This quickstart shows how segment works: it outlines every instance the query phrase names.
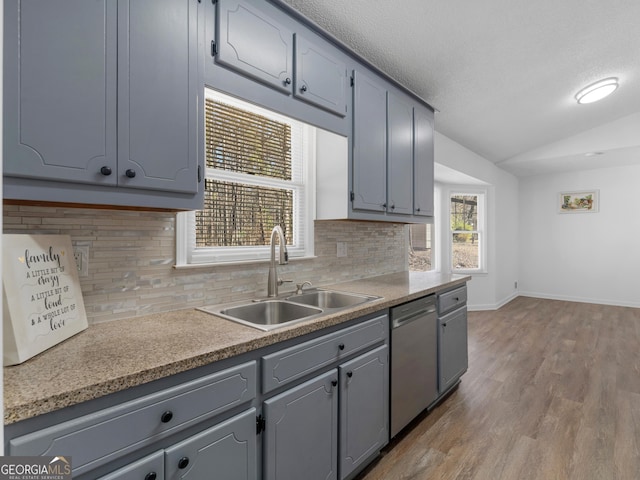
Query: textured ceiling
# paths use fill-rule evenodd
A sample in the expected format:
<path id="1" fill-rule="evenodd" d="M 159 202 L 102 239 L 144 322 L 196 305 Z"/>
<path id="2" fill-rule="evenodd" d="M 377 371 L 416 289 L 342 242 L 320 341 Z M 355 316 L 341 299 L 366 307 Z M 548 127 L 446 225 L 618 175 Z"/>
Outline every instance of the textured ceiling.
<path id="1" fill-rule="evenodd" d="M 640 130 L 625 141 L 624 155 L 608 136 L 612 130 L 608 125 L 624 125 L 625 118 L 637 126 L 640 100 L 640 0 L 497 0 L 467 1 L 459 0 L 281 0 L 299 11 L 438 109 L 435 129 L 505 169 L 521 175 L 614 165 L 619 161 L 640 163 Z M 599 103 L 578 106 L 573 96 L 580 88 L 610 75 L 620 78 L 620 87 L 614 94 Z M 565 142 L 573 146 L 560 157 L 553 154 Z M 575 140 L 590 130 L 588 147 Z M 604 152 L 596 158 L 583 155 L 594 150 Z M 602 147 L 594 135 L 601 135 Z"/>

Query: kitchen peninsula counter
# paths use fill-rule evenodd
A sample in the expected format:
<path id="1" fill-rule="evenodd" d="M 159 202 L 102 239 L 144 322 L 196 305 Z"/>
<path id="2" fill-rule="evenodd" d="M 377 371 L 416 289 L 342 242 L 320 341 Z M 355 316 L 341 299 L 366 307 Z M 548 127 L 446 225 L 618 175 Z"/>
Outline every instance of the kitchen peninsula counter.
<path id="1" fill-rule="evenodd" d="M 471 276 L 422 272 L 403 272 L 336 284 L 324 285 L 320 288 L 377 296 L 382 298 L 305 321 L 266 332 L 246 326 L 191 308 L 90 325 L 88 329 L 19 365 L 4 368 L 4 420 L 6 425 L 94 399 L 222 360 L 310 333 L 379 311 L 404 302 L 467 282 Z"/>

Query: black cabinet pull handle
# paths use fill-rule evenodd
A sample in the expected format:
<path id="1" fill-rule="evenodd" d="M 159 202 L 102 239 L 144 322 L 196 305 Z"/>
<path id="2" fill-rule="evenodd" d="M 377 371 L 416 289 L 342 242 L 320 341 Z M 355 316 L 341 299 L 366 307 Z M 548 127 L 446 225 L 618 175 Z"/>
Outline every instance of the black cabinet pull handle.
<path id="1" fill-rule="evenodd" d="M 338 383 L 337 380 L 332 380 L 331 383 L 332 386 L 335 387 L 339 384 Z"/>
<path id="2" fill-rule="evenodd" d="M 189 463 L 189 458 L 187 457 L 182 457 L 178 462 L 178 467 L 181 469 L 183 469 L 187 467 Z"/>
<path id="3" fill-rule="evenodd" d="M 125 172 L 126 177 L 130 178 L 134 178 L 136 175 L 136 174 L 135 170 L 131 169 L 127 169 Z"/>
<path id="4" fill-rule="evenodd" d="M 107 176 L 111 175 L 112 171 L 112 169 L 111 168 L 107 166 L 103 166 L 102 168 L 101 166 L 100 172 L 102 175 Z"/>
<path id="5" fill-rule="evenodd" d="M 304 93 L 305 92 L 307 91 L 307 87 L 306 85 L 302 85 L 300 89 L 300 91 Z"/>
<path id="6" fill-rule="evenodd" d="M 156 472 L 150 472 L 145 476 L 144 480 L 156 480 L 157 476 Z"/>
<path id="7" fill-rule="evenodd" d="M 287 77 L 284 82 L 286 85 L 290 85 L 292 82 L 291 78 Z"/>
<path id="8" fill-rule="evenodd" d="M 345 345 L 342 343 L 341 342 L 338 346 L 339 350 L 343 350 L 345 349 Z"/>
<path id="9" fill-rule="evenodd" d="M 173 417 L 173 413 L 170 411 L 166 411 L 161 415 L 161 419 L 162 423 L 167 423 L 171 421 Z"/>
<path id="10" fill-rule="evenodd" d="M 353 372 L 352 371 L 348 371 L 347 373 L 347 377 L 351 378 L 353 376 Z"/>

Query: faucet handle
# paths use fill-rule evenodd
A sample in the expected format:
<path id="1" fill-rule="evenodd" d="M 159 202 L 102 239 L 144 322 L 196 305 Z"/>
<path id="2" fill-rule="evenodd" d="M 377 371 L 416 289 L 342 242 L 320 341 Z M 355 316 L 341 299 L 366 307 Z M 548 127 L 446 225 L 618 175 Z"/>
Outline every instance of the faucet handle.
<path id="1" fill-rule="evenodd" d="M 293 280 L 288 280 L 279 278 L 277 281 L 277 282 L 279 286 L 283 284 L 284 283 L 293 283 Z"/>
<path id="2" fill-rule="evenodd" d="M 308 281 L 304 281 L 304 282 L 300 284 L 296 284 L 296 294 L 302 294 L 304 286 L 309 285 L 307 286 L 312 286 L 312 283 Z"/>

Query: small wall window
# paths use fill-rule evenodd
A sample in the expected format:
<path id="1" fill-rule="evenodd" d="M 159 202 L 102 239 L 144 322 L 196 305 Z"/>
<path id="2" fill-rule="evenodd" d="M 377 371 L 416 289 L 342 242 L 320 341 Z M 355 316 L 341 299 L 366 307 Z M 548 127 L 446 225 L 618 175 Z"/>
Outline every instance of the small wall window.
<path id="1" fill-rule="evenodd" d="M 449 196 L 449 211 L 451 266 L 452 272 L 482 272 L 486 271 L 485 226 L 485 194 L 470 192 L 452 192 Z"/>
<path id="2" fill-rule="evenodd" d="M 412 224 L 408 226 L 409 250 L 409 271 L 431 271 L 436 269 L 435 243 L 434 228 L 434 224 Z"/>
<path id="3" fill-rule="evenodd" d="M 310 256 L 313 250 L 313 217 L 314 203 L 313 154 L 314 132 L 312 128 L 294 120 L 206 88 L 205 103 L 205 190 L 204 209 L 179 215 L 177 265 L 195 263 L 217 263 L 261 260 L 269 258 L 270 232 L 275 225 L 280 225 L 284 232 L 290 257 Z"/>

